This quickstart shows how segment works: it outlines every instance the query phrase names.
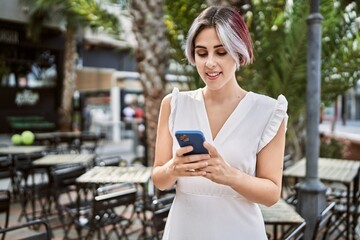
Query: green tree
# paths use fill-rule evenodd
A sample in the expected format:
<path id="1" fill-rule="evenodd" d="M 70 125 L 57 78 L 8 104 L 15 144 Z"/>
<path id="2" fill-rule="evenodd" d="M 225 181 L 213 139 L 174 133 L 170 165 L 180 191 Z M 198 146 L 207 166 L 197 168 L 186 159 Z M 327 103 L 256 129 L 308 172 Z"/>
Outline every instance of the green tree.
<path id="1" fill-rule="evenodd" d="M 255 1 L 201 1 L 184 1 L 167 1 L 167 23 L 171 45 L 172 57 L 177 60 L 190 75 L 192 81 L 189 88 L 194 88 L 200 86 L 201 82 L 192 69 L 188 67 L 184 59 L 183 48 L 187 31 L 192 21 L 202 9 L 206 7 L 206 3 L 228 4 L 237 7 L 245 17 L 254 41 L 255 61 L 252 65 L 242 68 L 238 73 L 239 84 L 246 89 L 275 97 L 281 94 L 285 95 L 289 103 L 288 111 L 289 117 L 287 136 L 287 151 L 293 154 L 296 160 L 304 155 L 306 95 L 307 39 L 307 28 L 306 21 L 309 11 L 309 1 L 293 1 L 293 5 L 284 0 L 270 1 L 259 0 Z M 359 16 L 356 1 L 346 1 L 328 0 L 321 3 L 321 12 L 323 16 L 322 67 L 322 97 L 324 101 L 328 99 L 333 100 L 335 96 L 343 93 L 359 79 L 359 72 L 357 68 L 359 64 L 359 31 L 354 19 Z"/>
<path id="2" fill-rule="evenodd" d="M 246 17 L 250 31 L 253 35 L 255 54 L 255 63 L 239 72 L 239 77 L 240 83 L 247 89 L 275 97 L 281 94 L 285 95 L 289 103 L 288 110 L 289 115 L 287 136 L 287 150 L 293 154 L 295 158 L 300 158 L 303 153 L 303 147 L 305 123 L 306 93 L 306 72 L 307 42 L 307 31 L 306 20 L 308 9 L 307 2 L 299 1 L 295 1 L 292 6 L 287 5 L 285 1 L 275 1 L 268 4 L 260 0 L 257 4 L 253 4 L 246 13 Z"/>
<path id="3" fill-rule="evenodd" d="M 61 130 L 71 130 L 71 124 L 72 97 L 75 90 L 75 73 L 76 39 L 76 33 L 86 27 L 90 27 L 94 30 L 106 31 L 112 33 L 117 33 L 119 29 L 119 23 L 117 17 L 104 9 L 104 7 L 95 0 L 22 0 L 25 5 L 29 7 L 30 11 L 28 30 L 28 35 L 34 39 L 38 39 L 43 27 L 44 23 L 52 22 L 57 23 L 65 27 L 65 49 L 62 97 L 61 106 L 59 110 L 60 119 L 59 122 Z"/>

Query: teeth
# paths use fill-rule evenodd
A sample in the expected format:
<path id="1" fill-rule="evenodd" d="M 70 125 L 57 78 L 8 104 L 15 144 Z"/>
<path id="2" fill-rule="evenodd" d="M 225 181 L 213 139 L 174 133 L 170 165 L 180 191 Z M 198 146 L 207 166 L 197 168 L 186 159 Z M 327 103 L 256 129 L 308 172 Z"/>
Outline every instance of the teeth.
<path id="1" fill-rule="evenodd" d="M 207 73 L 209 76 L 214 77 L 220 74 L 218 73 Z"/>

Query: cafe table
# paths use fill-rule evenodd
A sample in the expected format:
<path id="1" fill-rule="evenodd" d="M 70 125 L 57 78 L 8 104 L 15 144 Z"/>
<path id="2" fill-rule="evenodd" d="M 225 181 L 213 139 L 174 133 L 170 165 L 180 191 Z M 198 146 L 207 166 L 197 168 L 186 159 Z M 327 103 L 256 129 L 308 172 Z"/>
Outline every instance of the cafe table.
<path id="1" fill-rule="evenodd" d="M 355 207 L 353 218 L 353 227 L 352 229 L 354 237 L 356 235 L 355 230 L 357 223 L 358 200 L 359 188 L 360 161 L 353 160 L 339 159 L 323 158 L 319 158 L 318 165 L 318 176 L 321 181 L 328 183 L 338 183 L 344 185 L 346 188 L 346 196 L 347 200 L 346 209 L 346 239 L 350 239 L 351 219 L 351 206 Z M 302 159 L 293 165 L 284 170 L 283 175 L 286 178 L 295 178 L 296 180 L 304 178 L 306 173 L 306 159 Z M 351 195 L 353 196 L 351 199 Z"/>
<path id="2" fill-rule="evenodd" d="M 288 227 L 287 231 L 282 233 L 285 234 L 300 225 L 305 221 L 296 211 L 293 206 L 289 204 L 284 200 L 280 199 L 277 203 L 270 207 L 262 206 L 264 205 L 259 205 L 262 213 L 265 225 L 273 226 L 273 239 L 278 239 L 278 227 L 283 227 L 287 226 Z"/>
<path id="3" fill-rule="evenodd" d="M 6 147 L 0 147 L 0 154 L 16 155 L 19 154 L 29 154 L 39 152 L 46 150 L 46 147 L 44 146 L 10 146 Z"/>
<path id="4" fill-rule="evenodd" d="M 125 167 L 117 166 L 95 166 L 82 175 L 76 179 L 76 182 L 78 190 L 78 196 L 81 189 L 86 191 L 87 190 L 91 190 L 95 194 L 97 188 L 109 184 L 130 183 L 141 187 L 142 200 L 146 203 L 148 195 L 146 192 L 146 185 L 150 180 L 152 171 L 152 167 L 136 166 L 129 166 Z M 78 198 L 78 204 L 81 200 Z"/>
<path id="5" fill-rule="evenodd" d="M 2 154 L 10 156 L 11 165 L 12 165 L 11 169 L 9 169 L 11 178 L 12 193 L 14 197 L 15 196 L 19 195 L 18 192 L 19 186 L 17 186 L 16 180 L 15 178 L 16 174 L 14 164 L 15 159 L 14 161 L 15 156 L 24 155 L 28 155 L 26 156 L 33 154 L 40 153 L 46 150 L 46 146 L 8 146 L 6 147 L 0 147 L 0 154 Z"/>
<path id="6" fill-rule="evenodd" d="M 47 155 L 34 161 L 33 164 L 36 167 L 50 167 L 58 165 L 73 164 L 82 164 L 89 165 L 93 164 L 93 159 L 94 161 L 95 155 L 93 154 L 49 154 Z"/>
<path id="7" fill-rule="evenodd" d="M 146 184 L 150 180 L 152 169 L 152 167 L 134 166 L 123 167 L 117 166 L 96 166 L 91 169 L 76 179 L 77 184 L 94 184 L 99 185 L 115 183 L 127 183 L 142 184 Z"/>
<path id="8" fill-rule="evenodd" d="M 53 179 L 51 177 L 51 171 L 54 167 L 68 165 L 74 165 L 79 164 L 88 166 L 92 166 L 95 156 L 95 154 L 48 154 L 32 162 L 32 165 L 34 169 L 45 169 L 47 173 L 50 187 L 53 183 Z M 34 202 L 34 198 L 32 201 L 33 208 L 33 212 L 35 211 Z M 31 190 L 35 192 L 34 186 Z M 47 199 L 47 202 L 50 202 L 50 199 Z"/>

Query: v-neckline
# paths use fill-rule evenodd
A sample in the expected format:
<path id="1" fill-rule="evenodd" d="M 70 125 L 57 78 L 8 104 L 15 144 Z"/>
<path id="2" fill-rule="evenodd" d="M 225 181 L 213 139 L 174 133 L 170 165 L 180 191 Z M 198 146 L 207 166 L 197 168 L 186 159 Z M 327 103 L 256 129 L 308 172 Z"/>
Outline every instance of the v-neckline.
<path id="1" fill-rule="evenodd" d="M 226 127 L 227 125 L 231 124 L 231 122 L 234 117 L 235 113 L 239 111 L 239 109 L 243 106 L 245 101 L 252 92 L 250 91 L 247 92 L 243 98 L 242 98 L 234 109 L 225 121 L 217 133 L 215 137 L 212 134 L 211 127 L 209 119 L 208 114 L 206 107 L 205 100 L 203 92 L 203 88 L 201 88 L 200 90 L 199 88 L 200 99 L 202 103 L 202 110 L 203 112 L 202 117 L 203 115 L 205 119 L 208 136 L 207 135 L 206 139 L 211 139 L 211 140 L 213 143 L 217 141 Z"/>

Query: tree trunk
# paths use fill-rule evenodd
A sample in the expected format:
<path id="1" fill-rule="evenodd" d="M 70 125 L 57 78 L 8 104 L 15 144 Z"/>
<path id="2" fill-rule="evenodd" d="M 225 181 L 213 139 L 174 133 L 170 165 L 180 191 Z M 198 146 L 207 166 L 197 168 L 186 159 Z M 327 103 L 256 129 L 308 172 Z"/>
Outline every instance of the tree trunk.
<path id="1" fill-rule="evenodd" d="M 135 52 L 137 63 L 137 70 L 139 73 L 145 99 L 146 140 L 146 161 L 150 167 L 153 163 L 155 155 L 155 144 L 159 111 L 162 98 L 165 96 L 166 83 L 165 78 L 168 60 L 168 42 L 166 36 L 166 28 L 163 21 L 164 15 L 163 4 L 163 0 L 149 0 L 145 1 L 141 0 L 132 0 L 130 3 L 130 12 L 133 17 L 133 29 L 138 45 Z"/>
<path id="2" fill-rule="evenodd" d="M 72 98 L 76 87 L 75 82 L 75 61 L 76 45 L 75 32 L 71 30 L 67 30 L 66 34 L 65 49 L 64 75 L 63 85 L 62 98 L 61 106 L 59 110 L 60 119 L 59 123 L 59 127 L 61 131 L 67 131 L 71 130 L 72 106 Z"/>

